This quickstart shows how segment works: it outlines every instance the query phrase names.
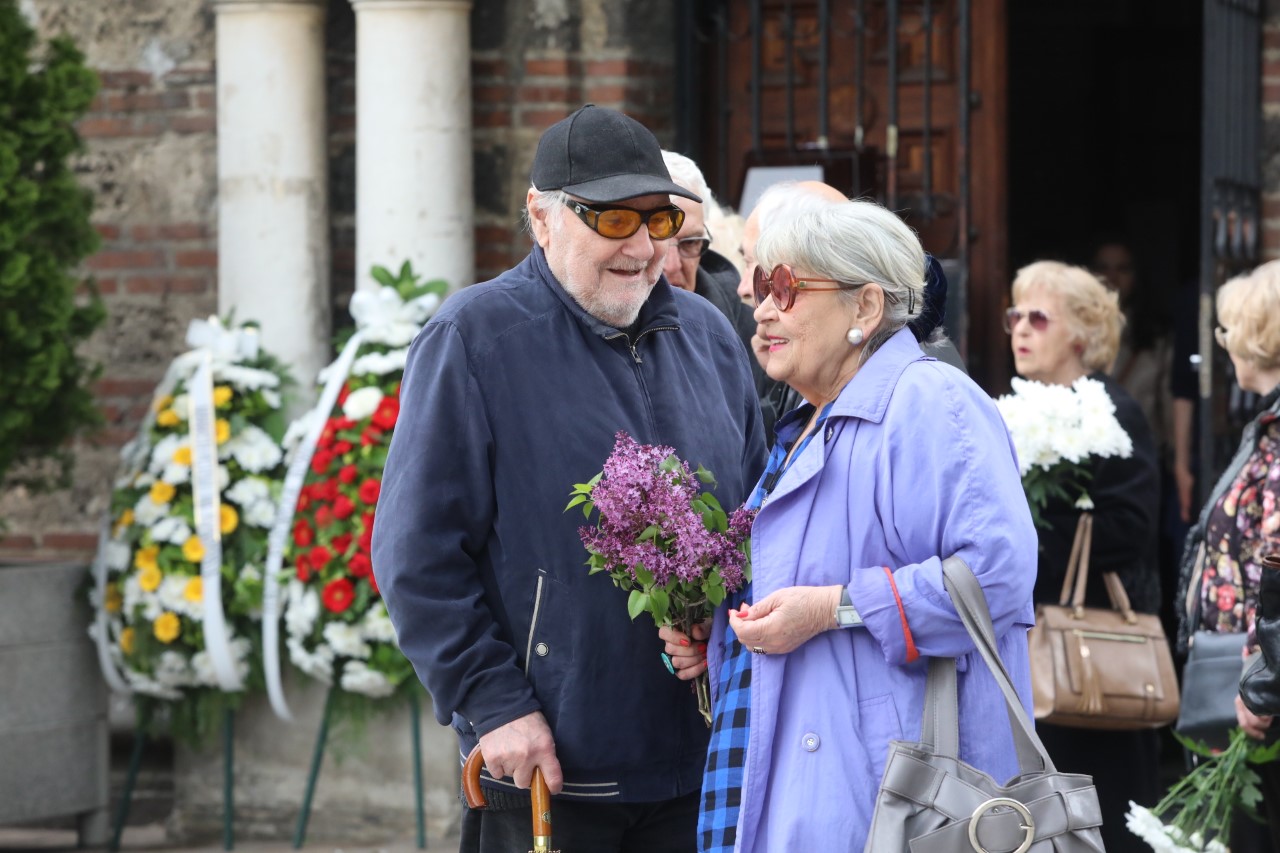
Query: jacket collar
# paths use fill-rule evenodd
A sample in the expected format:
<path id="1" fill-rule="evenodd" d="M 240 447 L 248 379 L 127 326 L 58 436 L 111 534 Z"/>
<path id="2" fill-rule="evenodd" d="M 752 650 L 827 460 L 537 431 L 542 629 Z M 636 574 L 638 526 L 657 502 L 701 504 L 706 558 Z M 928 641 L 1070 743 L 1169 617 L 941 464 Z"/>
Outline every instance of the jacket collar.
<path id="1" fill-rule="evenodd" d="M 533 267 L 541 281 L 552 291 L 570 313 L 593 333 L 604 338 L 616 336 L 619 330 L 588 313 L 564 288 L 550 269 L 541 246 L 534 244 L 530 257 Z M 679 326 L 679 312 L 669 284 L 664 277 L 660 277 L 648 299 L 642 307 L 638 319 L 638 329 L 644 331 L 656 326 Z"/>
<path id="2" fill-rule="evenodd" d="M 877 423 L 882 421 L 896 385 L 902 373 L 910 363 L 929 358 L 925 356 L 910 329 L 904 326 L 888 339 L 863 365 L 840 393 L 831 410 L 830 416 L 851 416 Z"/>

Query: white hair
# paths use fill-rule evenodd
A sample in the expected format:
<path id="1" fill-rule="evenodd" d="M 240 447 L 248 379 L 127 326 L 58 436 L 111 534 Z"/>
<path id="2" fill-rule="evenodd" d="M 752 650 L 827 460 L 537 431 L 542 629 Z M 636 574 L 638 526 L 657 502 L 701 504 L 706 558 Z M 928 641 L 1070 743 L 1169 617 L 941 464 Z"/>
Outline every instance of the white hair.
<path id="1" fill-rule="evenodd" d="M 873 282 L 881 287 L 885 296 L 884 314 L 880 324 L 866 342 L 864 359 L 920 312 L 923 306 L 925 254 L 917 236 L 899 217 L 880 205 L 870 201 L 852 200 L 844 203 L 825 201 L 817 209 L 771 221 L 768 228 L 762 228 L 756 252 L 759 265 L 767 270 L 783 262 L 819 276 L 850 284 Z M 856 300 L 856 291 L 843 291 L 840 297 Z"/>
<path id="2" fill-rule="evenodd" d="M 553 230 L 558 229 L 565 204 L 571 198 L 562 190 L 554 190 L 542 191 L 531 185 L 530 189 L 536 194 L 530 204 L 540 212 L 549 214 L 548 223 Z M 522 210 L 522 217 L 524 228 L 530 235 L 534 236 L 530 207 L 528 203 Z"/>
<path id="3" fill-rule="evenodd" d="M 693 160 L 683 155 L 663 149 L 662 155 L 672 181 L 699 196 L 702 200 L 704 219 L 710 218 L 713 208 L 718 206 L 702 172 Z"/>
<path id="4" fill-rule="evenodd" d="M 840 204 L 805 187 L 799 181 L 783 181 L 770 185 L 761 195 L 751 213 L 757 217 L 758 230 L 762 234 L 770 226 L 802 214 L 819 211 L 829 206 Z"/>

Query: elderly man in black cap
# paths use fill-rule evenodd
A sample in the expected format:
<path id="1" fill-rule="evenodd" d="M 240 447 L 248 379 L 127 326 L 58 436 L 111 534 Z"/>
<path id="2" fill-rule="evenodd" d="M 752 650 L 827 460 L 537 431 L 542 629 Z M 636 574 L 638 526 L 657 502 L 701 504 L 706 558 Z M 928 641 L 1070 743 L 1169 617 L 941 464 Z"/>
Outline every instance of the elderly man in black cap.
<path id="1" fill-rule="evenodd" d="M 374 571 L 403 649 L 433 697 L 437 718 L 457 730 L 462 756 L 480 744 L 488 810 L 463 809 L 463 850 L 504 851 L 528 849 L 530 778 L 538 767 L 554 796 L 553 847 L 569 851 L 693 851 L 707 731 L 688 685 L 670 675 L 653 625 L 627 616 L 627 596 L 604 575 L 589 576 L 576 513 L 563 512 L 571 486 L 597 474 L 621 430 L 642 443 L 670 446 L 684 459 L 714 471 L 717 497 L 726 508 L 744 503 L 764 464 L 765 444 L 747 354 L 730 324 L 710 303 L 661 279 L 668 243 L 681 228 L 683 213 L 670 196 L 699 199 L 670 180 L 656 137 L 639 123 L 615 111 L 588 105 L 548 129 L 538 144 L 527 199 L 527 219 L 536 245 L 518 267 L 451 296 L 411 346 L 401 391 L 401 410 L 385 469 L 373 543 Z"/>

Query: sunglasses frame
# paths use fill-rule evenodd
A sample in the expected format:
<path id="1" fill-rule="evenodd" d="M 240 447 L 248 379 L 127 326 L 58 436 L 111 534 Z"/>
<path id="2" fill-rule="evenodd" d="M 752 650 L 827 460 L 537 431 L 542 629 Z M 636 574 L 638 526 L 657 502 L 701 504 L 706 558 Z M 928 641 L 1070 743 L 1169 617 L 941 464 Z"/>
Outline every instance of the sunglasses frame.
<path id="1" fill-rule="evenodd" d="M 1015 307 L 1009 307 L 1004 314 L 1004 330 L 1010 335 L 1025 316 L 1034 331 L 1042 332 L 1047 329 L 1053 318 L 1045 312 L 1039 309 L 1034 309 L 1024 312 Z"/>
<path id="2" fill-rule="evenodd" d="M 705 236 L 691 237 L 675 239 L 674 244 L 680 256 L 687 259 L 700 258 L 708 251 L 712 241 L 710 237 Z M 685 245 L 696 243 L 701 244 L 698 250 L 694 254 L 690 254 L 685 251 Z"/>
<path id="3" fill-rule="evenodd" d="M 777 264 L 771 274 L 765 273 L 762 267 L 756 264 L 753 274 L 753 290 L 757 307 L 763 302 L 766 295 L 772 296 L 780 312 L 786 313 L 794 306 L 796 296 L 799 291 L 812 292 L 832 292 L 856 289 L 870 282 L 847 283 L 832 279 L 816 278 L 797 278 L 788 264 Z M 774 288 L 779 276 L 779 271 L 784 272 L 791 282 L 784 290 L 781 286 Z M 838 287 L 813 287 L 809 285 L 815 282 L 832 283 Z M 762 282 L 767 288 L 767 294 L 762 286 Z"/>
<path id="4" fill-rule="evenodd" d="M 646 228 L 651 239 L 660 240 L 671 239 L 682 227 L 685 217 L 684 210 L 673 204 L 644 211 L 623 205 L 591 204 L 567 197 L 563 203 L 588 227 L 606 239 L 620 240 L 629 238 L 639 231 L 642 226 Z M 605 234 L 599 230 L 599 220 L 601 215 L 613 211 L 624 211 L 638 215 L 638 219 L 634 228 L 625 234 L 615 235 Z M 665 236 L 656 236 L 650 226 L 651 217 L 661 213 L 669 213 L 672 217 L 673 226 L 671 232 Z"/>

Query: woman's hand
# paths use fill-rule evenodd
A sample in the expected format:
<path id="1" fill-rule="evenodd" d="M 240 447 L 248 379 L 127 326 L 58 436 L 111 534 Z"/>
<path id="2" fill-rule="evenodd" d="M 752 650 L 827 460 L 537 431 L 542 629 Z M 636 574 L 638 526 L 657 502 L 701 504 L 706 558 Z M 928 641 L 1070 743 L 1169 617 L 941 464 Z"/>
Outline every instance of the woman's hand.
<path id="1" fill-rule="evenodd" d="M 729 610 L 729 624 L 744 647 L 756 653 L 781 654 L 790 652 L 820 633 L 836 627 L 835 612 L 841 596 L 842 586 L 835 585 L 825 587 L 795 586 L 776 591 L 753 605 L 744 604 L 740 611 Z"/>
<path id="2" fill-rule="evenodd" d="M 1241 698 L 1237 693 L 1234 700 L 1238 724 L 1250 737 L 1260 740 L 1264 739 L 1273 719 L 1271 716 L 1258 716 L 1252 713 L 1244 704 Z"/>
<path id="3" fill-rule="evenodd" d="M 710 620 L 692 626 L 692 637 L 682 633 L 671 627 L 663 627 L 659 629 L 659 637 L 666 642 L 664 652 L 670 660 L 676 676 L 682 680 L 691 680 L 707 670 L 706 650 L 707 646 L 706 641 L 710 632 Z"/>

